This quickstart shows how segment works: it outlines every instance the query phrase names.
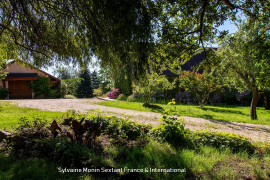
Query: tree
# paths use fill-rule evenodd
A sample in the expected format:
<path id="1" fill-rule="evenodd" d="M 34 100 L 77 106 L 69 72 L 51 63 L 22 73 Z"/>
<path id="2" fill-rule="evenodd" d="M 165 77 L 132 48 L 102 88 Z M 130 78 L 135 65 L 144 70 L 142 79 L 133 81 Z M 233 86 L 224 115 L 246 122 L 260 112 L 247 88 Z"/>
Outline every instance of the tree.
<path id="1" fill-rule="evenodd" d="M 154 72 L 150 72 L 152 73 L 147 74 L 147 78 L 142 81 L 142 80 L 137 82 L 137 86 L 135 87 L 136 91 L 137 92 L 143 95 L 145 104 L 149 104 L 153 95 L 158 91 L 161 90 L 169 90 L 174 88 L 175 81 L 171 83 L 168 80 L 165 76 L 166 75 L 160 75 Z"/>
<path id="2" fill-rule="evenodd" d="M 77 62 L 83 65 L 95 55 L 106 65 L 117 63 L 113 57 L 117 56 L 121 62 L 137 69 L 133 74 L 134 75 L 146 72 L 144 70 L 147 65 L 147 61 L 149 54 L 154 42 L 161 42 L 164 46 L 168 43 L 175 45 L 179 56 L 187 54 L 187 50 L 200 44 L 204 47 L 205 43 L 214 39 L 216 35 L 223 35 L 225 32 L 218 33 L 217 27 L 223 24 L 226 19 L 230 18 L 234 20 L 236 14 L 240 11 L 249 17 L 256 19 L 259 15 L 265 22 L 269 22 L 269 2 L 261 1 L 234 1 L 226 0 L 218 1 L 202 0 L 192 1 L 186 0 L 178 1 L 174 0 L 166 1 L 138 0 L 91 0 L 77 1 L 65 0 L 59 1 L 55 0 L 49 1 L 44 0 L 34 1 L 27 0 L 23 1 L 19 0 L 2 0 L 0 3 L 1 16 L 0 21 L 0 37 L 2 42 L 13 44 L 16 51 L 23 60 L 28 61 L 34 61 L 35 65 L 40 66 L 52 65 L 55 61 L 72 62 Z M 5 35 L 8 39 L 3 38 Z"/>
<path id="3" fill-rule="evenodd" d="M 114 85 L 113 84 L 113 80 L 112 73 L 109 67 L 104 67 L 100 69 L 99 72 L 98 81 L 99 79 L 101 89 L 103 94 L 108 92 L 112 89 Z"/>
<path id="4" fill-rule="evenodd" d="M 121 94 L 123 94 L 127 97 L 132 94 L 132 84 L 131 73 L 131 69 L 127 66 L 120 66 L 115 76 L 114 81 L 114 87 L 120 89 Z"/>
<path id="5" fill-rule="evenodd" d="M 200 107 L 202 107 L 206 105 L 208 101 L 210 94 L 214 92 L 219 88 L 221 87 L 219 84 L 218 80 L 215 76 L 213 71 L 211 72 L 204 71 L 202 74 L 197 73 L 197 72 L 186 71 L 180 75 L 179 79 L 180 83 L 180 87 L 183 88 L 188 91 L 191 91 L 192 95 L 195 97 L 197 102 L 199 103 Z"/>
<path id="6" fill-rule="evenodd" d="M 91 72 L 91 82 L 94 89 L 100 88 L 99 87 L 99 81 L 98 80 L 96 71 L 95 70 L 92 74 Z"/>
<path id="7" fill-rule="evenodd" d="M 78 87 L 77 92 L 77 97 L 82 98 L 92 98 L 93 96 L 93 91 L 91 83 L 90 72 L 88 69 L 84 69 L 84 71 L 83 69 L 80 75 L 81 81 Z"/>
<path id="8" fill-rule="evenodd" d="M 270 86 L 269 80 L 270 74 L 270 61 L 269 57 L 270 53 L 269 46 L 270 48 L 270 41 L 269 28 L 263 24 L 259 21 L 254 23 L 244 23 L 244 22 L 239 25 L 240 30 L 234 34 L 226 36 L 225 38 L 221 40 L 217 53 L 220 59 L 219 66 L 223 76 L 228 84 L 233 84 L 236 88 L 241 89 L 247 89 L 251 90 L 252 94 L 252 99 L 250 109 L 250 116 L 252 120 L 257 119 L 256 108 L 260 98 L 263 91 L 269 90 Z"/>
<path id="9" fill-rule="evenodd" d="M 65 80 L 70 79 L 74 76 L 71 69 L 67 67 L 59 67 L 61 68 L 56 68 L 58 69 L 54 70 L 54 74 L 57 75 L 58 78 L 62 80 Z"/>
<path id="10" fill-rule="evenodd" d="M 140 65 L 146 60 L 145 55 L 147 48 L 142 42 L 147 42 L 151 37 L 151 18 L 152 12 L 150 13 L 149 9 L 154 2 L 141 0 L 136 1 L 130 0 L 113 0 L 109 1 L 103 0 L 94 0 L 77 1 L 65 0 L 61 1 L 53 0 L 48 2 L 44 0 L 36 1 L 4 0 L 0 2 L 1 19 L 0 20 L 0 37 L 3 41 L 3 35 L 10 38 L 5 40 L 5 43 L 10 42 L 15 45 L 20 57 L 26 61 L 34 61 L 36 66 L 41 66 L 52 65 L 56 60 L 68 63 L 73 62 L 79 63 L 83 66 L 94 54 L 108 64 L 111 60 L 111 54 L 119 57 L 126 62 L 130 51 L 139 56 L 140 64 L 135 61 L 132 63 Z"/>

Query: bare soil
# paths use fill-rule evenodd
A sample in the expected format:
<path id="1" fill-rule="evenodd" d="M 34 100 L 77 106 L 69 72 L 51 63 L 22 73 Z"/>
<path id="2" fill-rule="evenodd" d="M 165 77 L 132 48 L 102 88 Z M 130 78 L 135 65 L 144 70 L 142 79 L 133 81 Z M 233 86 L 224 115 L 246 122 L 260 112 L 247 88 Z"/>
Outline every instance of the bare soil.
<path id="1" fill-rule="evenodd" d="M 99 112 L 103 114 L 114 115 L 123 118 L 148 124 L 157 125 L 161 117 L 161 113 L 147 112 L 143 112 L 139 111 L 122 109 L 113 107 L 109 107 L 98 105 L 96 103 L 104 100 L 94 98 L 92 99 L 52 99 L 18 100 L 9 100 L 11 103 L 20 107 L 27 107 L 41 109 L 41 110 L 58 111 L 64 112 L 70 109 L 73 109 L 79 112 Z M 190 117 L 186 116 L 182 116 L 185 121 L 185 127 L 193 131 L 200 130 L 205 130 L 221 132 L 229 132 L 244 136 L 254 141 L 262 141 L 270 143 L 270 126 L 266 125 L 250 124 L 233 122 L 221 121 L 199 118 Z"/>

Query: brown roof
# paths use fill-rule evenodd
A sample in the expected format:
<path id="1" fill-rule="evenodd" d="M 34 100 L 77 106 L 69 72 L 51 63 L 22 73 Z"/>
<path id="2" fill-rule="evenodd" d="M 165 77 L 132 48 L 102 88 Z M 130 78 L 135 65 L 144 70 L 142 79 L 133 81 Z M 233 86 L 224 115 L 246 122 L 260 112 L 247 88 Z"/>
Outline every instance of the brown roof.
<path id="1" fill-rule="evenodd" d="M 38 74 L 36 73 L 8 73 L 6 77 L 7 78 L 37 78 L 38 76 Z"/>
<path id="2" fill-rule="evenodd" d="M 61 82 L 61 80 L 55 77 L 48 73 L 37 68 L 32 65 L 21 60 L 15 60 L 9 63 L 8 64 L 8 65 L 11 64 L 18 62 L 20 62 L 31 68 L 35 69 L 47 75 L 52 79 L 59 82 L 60 80 Z M 20 74 L 22 75 L 25 74 L 36 74 L 34 73 L 16 73 L 14 73 L 19 75 Z M 11 74 L 13 73 L 8 73 Z M 22 78 L 21 76 L 20 78 Z"/>

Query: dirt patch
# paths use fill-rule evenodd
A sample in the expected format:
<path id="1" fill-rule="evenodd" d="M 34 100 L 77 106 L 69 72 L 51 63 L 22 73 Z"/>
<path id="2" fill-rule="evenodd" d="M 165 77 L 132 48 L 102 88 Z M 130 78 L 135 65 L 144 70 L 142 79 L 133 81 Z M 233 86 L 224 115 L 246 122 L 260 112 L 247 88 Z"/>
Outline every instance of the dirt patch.
<path id="1" fill-rule="evenodd" d="M 99 112 L 103 114 L 112 115 L 131 120 L 140 122 L 142 123 L 156 125 L 160 123 L 159 120 L 161 118 L 161 114 L 152 112 L 142 112 L 133 110 L 129 110 L 112 107 L 108 107 L 94 104 L 104 100 L 93 98 L 91 99 L 50 99 L 28 100 L 9 100 L 11 103 L 20 107 L 27 107 L 41 109 L 41 110 L 58 111 L 65 112 L 66 110 L 73 109 L 80 112 Z M 235 133 L 248 138 L 254 141 L 261 141 L 270 142 L 270 126 L 266 125 L 249 124 L 243 123 L 221 121 L 199 118 L 190 117 L 186 116 L 181 116 L 184 118 L 186 127 L 193 131 L 198 130 L 205 130 L 221 132 L 228 132 Z"/>

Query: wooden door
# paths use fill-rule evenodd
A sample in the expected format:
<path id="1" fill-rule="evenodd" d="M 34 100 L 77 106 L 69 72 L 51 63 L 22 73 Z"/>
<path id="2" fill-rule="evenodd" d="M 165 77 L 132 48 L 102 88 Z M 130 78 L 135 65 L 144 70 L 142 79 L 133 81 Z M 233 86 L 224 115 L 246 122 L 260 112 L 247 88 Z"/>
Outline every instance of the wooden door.
<path id="1" fill-rule="evenodd" d="M 31 91 L 30 85 L 31 81 L 21 80 L 19 81 L 8 81 L 9 94 L 9 98 L 12 99 L 32 99 L 32 89 Z"/>

